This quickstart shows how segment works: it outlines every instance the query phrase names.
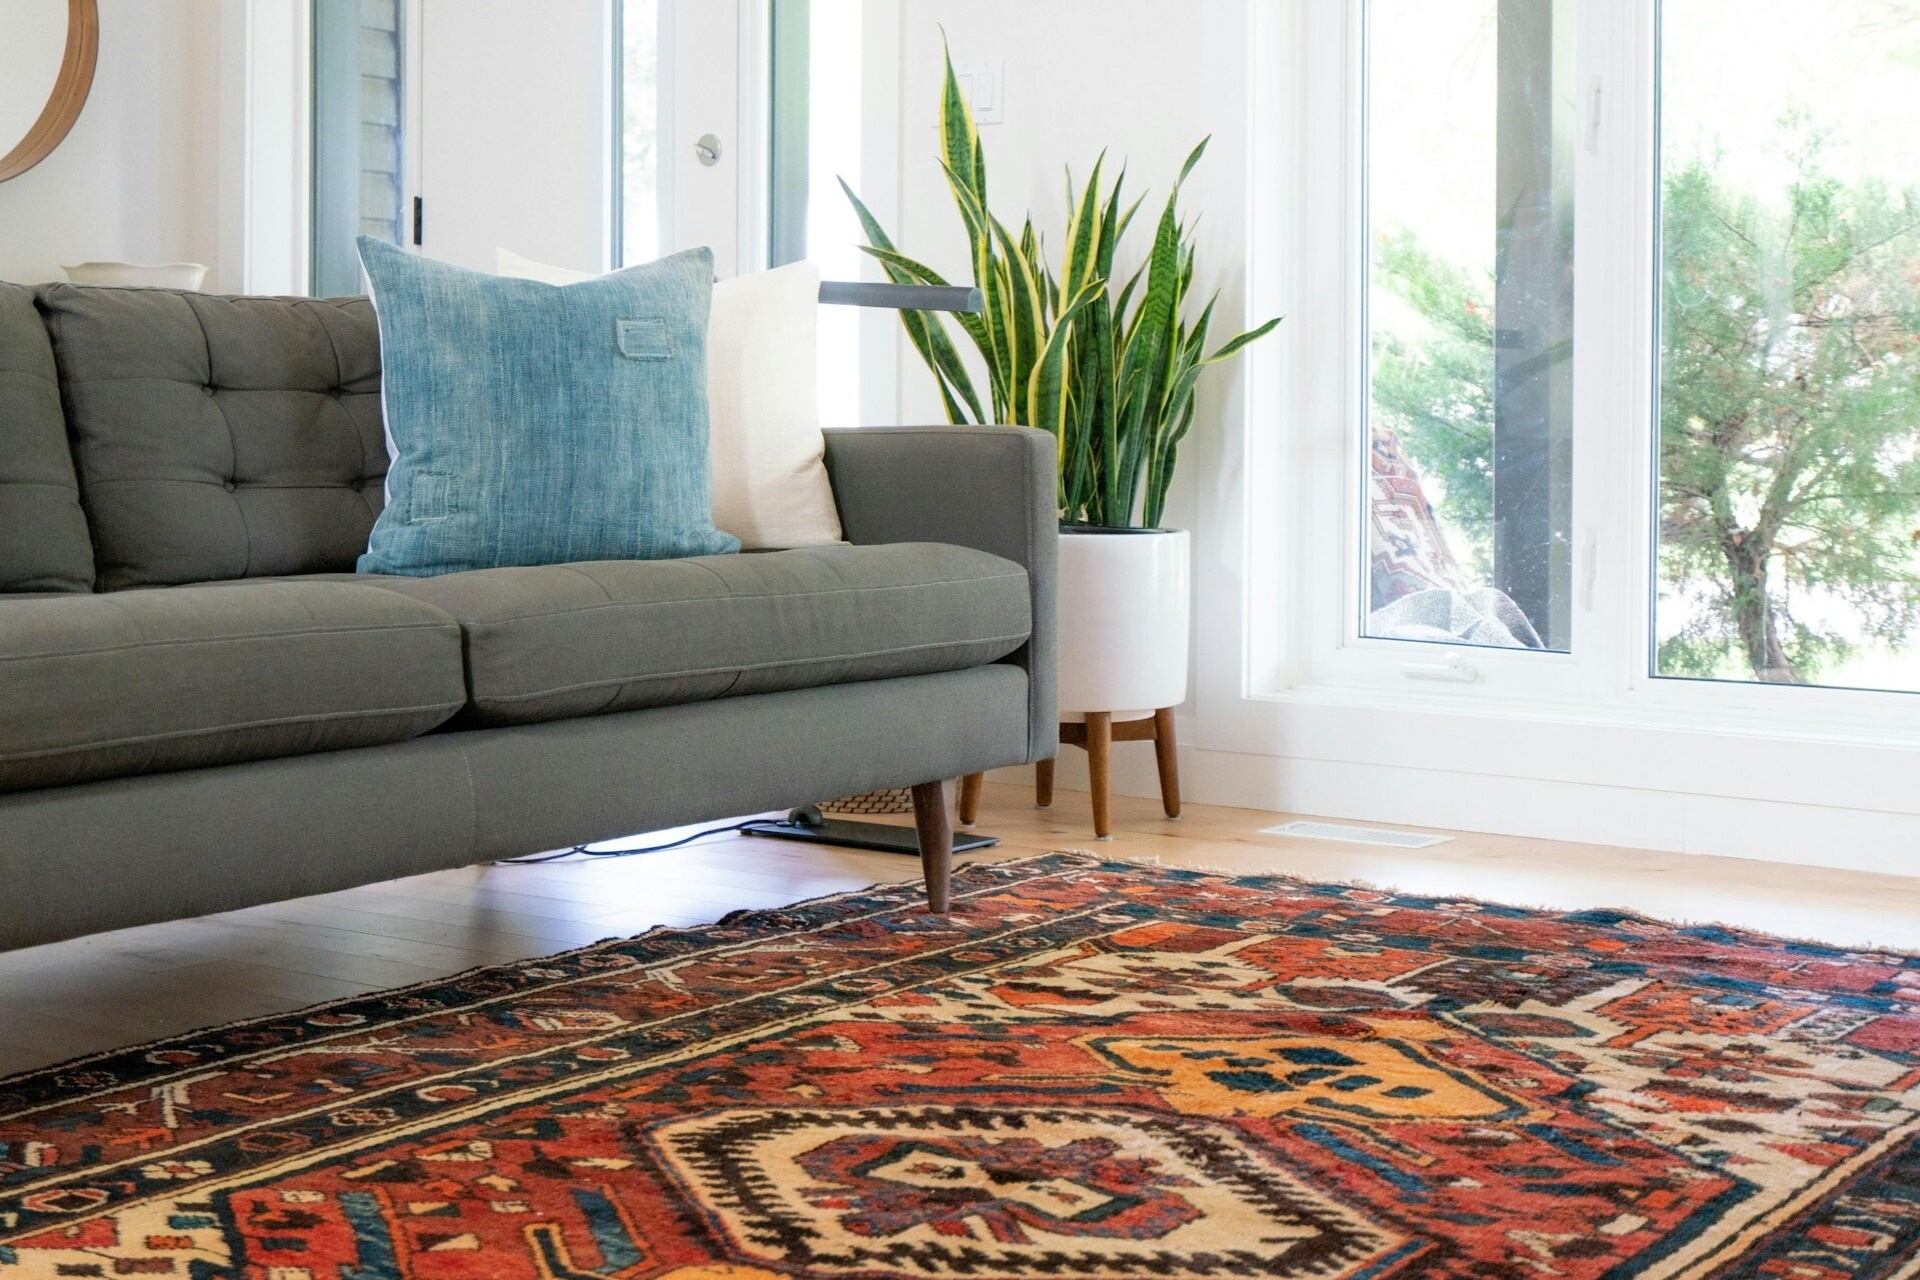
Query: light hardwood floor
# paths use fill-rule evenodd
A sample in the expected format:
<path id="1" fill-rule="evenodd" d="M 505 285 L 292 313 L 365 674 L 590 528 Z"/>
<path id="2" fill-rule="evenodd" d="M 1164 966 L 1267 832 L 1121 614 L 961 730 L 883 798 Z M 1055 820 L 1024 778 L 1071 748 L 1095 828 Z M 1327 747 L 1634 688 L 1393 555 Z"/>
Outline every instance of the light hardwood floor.
<path id="1" fill-rule="evenodd" d="M 129 1044 L 640 932 L 652 926 L 702 924 L 741 907 L 766 907 L 919 875 L 915 859 L 726 835 L 668 853 L 624 859 L 467 868 L 193 920 L 164 923 L 0 955 L 0 1075 Z M 1687 922 L 1717 922 L 1848 945 L 1920 950 L 1920 879 L 1462 833 L 1428 850 L 1402 851 L 1259 835 L 1287 814 L 1191 805 L 1180 822 L 1164 820 L 1156 802 L 1115 796 L 1115 839 L 1093 843 L 1086 793 L 1060 790 L 1052 810 L 1034 810 L 1029 788 L 988 784 L 977 829 L 1003 837 L 998 848 L 960 859 L 1005 858 L 1070 848 L 1173 864 L 1267 872 L 1562 909 L 1612 905 Z"/>

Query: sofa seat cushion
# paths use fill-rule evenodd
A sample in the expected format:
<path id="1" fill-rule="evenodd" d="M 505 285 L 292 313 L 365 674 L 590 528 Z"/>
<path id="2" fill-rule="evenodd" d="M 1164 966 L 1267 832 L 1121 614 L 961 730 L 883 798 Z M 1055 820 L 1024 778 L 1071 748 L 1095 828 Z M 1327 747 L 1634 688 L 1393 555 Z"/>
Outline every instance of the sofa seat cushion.
<path id="1" fill-rule="evenodd" d="M 996 661 L 1024 645 L 1031 630 L 1027 575 L 1019 565 L 985 553 L 944 544 L 895 544 L 882 546 L 829 546 L 742 555 L 489 569 L 427 579 L 365 578 L 457 617 L 465 631 L 469 706 L 462 722 L 481 725 L 525 724 L 731 696 L 961 669 Z"/>
<path id="2" fill-rule="evenodd" d="M 109 595 L 0 599 L 0 792 L 401 741 L 429 731 L 455 714 L 465 701 L 459 625 L 427 604 L 359 584 L 275 582 L 127 591 Z"/>

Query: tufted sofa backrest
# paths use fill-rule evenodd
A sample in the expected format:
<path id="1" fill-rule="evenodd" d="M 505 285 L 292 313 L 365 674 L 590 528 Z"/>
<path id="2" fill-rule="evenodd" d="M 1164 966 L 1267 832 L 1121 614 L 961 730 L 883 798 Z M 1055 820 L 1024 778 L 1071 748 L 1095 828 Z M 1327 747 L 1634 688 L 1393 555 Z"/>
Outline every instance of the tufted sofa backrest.
<path id="1" fill-rule="evenodd" d="M 30 289 L 0 282 L 0 593 L 88 592 L 93 588 L 94 558 L 67 443 L 55 362 Z"/>
<path id="2" fill-rule="evenodd" d="M 233 297 L 155 289 L 106 288 L 51 284 L 36 289 L 36 301 L 50 337 L 101 589 L 352 570 L 381 506 L 387 461 L 380 403 L 380 362 L 376 320 L 369 300 Z"/>

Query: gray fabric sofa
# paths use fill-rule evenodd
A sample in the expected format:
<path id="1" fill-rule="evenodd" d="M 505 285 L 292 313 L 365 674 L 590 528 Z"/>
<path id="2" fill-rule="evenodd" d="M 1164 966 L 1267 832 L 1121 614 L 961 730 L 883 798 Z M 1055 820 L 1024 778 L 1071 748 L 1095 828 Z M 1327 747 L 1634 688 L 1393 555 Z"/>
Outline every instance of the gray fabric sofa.
<path id="1" fill-rule="evenodd" d="M 1054 458 L 1048 435 L 1017 428 L 900 428 L 828 433 L 828 460 L 847 545 L 667 562 L 606 562 L 400 579 L 351 572 L 381 503 L 385 468 L 376 323 L 366 300 L 231 298 L 168 291 L 0 285 L 0 950 L 891 786 L 914 785 L 931 905 L 944 910 L 950 843 L 940 780 L 1053 755 Z"/>

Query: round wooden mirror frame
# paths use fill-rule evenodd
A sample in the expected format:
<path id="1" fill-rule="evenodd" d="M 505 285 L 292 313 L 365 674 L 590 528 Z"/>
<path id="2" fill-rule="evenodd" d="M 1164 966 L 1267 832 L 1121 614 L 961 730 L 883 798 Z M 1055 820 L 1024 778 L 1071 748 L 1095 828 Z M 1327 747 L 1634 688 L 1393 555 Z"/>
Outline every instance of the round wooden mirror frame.
<path id="1" fill-rule="evenodd" d="M 57 80 L 45 108 L 17 146 L 0 158 L 0 182 L 16 177 L 43 161 L 66 137 L 87 101 L 94 76 L 97 58 L 99 27 L 96 0 L 68 0 L 68 21 L 64 53 Z"/>

